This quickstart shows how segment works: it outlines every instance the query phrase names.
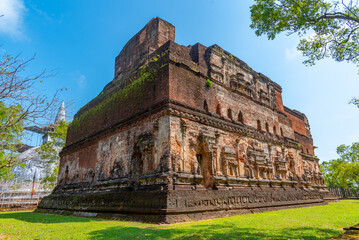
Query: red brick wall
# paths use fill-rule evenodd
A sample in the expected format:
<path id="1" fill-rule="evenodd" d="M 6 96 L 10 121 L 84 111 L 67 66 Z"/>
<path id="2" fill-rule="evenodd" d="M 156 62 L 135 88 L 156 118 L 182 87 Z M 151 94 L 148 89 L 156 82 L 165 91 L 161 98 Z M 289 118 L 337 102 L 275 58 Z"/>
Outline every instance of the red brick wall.
<path id="1" fill-rule="evenodd" d="M 306 131 L 304 120 L 301 119 L 291 114 L 286 111 L 285 114 L 291 119 L 292 123 L 292 127 L 294 131 L 299 133 L 305 136 L 307 136 Z"/>
<path id="2" fill-rule="evenodd" d="M 303 152 L 307 154 L 314 155 L 313 139 L 302 135 L 297 133 L 295 133 L 295 140 L 296 140 L 301 144 L 301 148 Z"/>
<path id="3" fill-rule="evenodd" d="M 121 73 L 131 70 L 136 66 L 139 61 L 142 61 L 147 58 L 147 56 L 151 54 L 168 41 L 175 41 L 175 27 L 171 24 L 159 18 L 153 18 L 143 29 L 130 39 L 120 53 L 116 58 L 115 63 L 115 78 Z"/>
<path id="4" fill-rule="evenodd" d="M 151 81 L 145 81 L 141 87 L 136 89 L 130 89 L 129 92 L 128 97 L 119 102 L 114 102 L 105 109 L 100 109 L 89 118 L 85 118 L 78 124 L 70 125 L 67 136 L 66 145 L 67 146 L 89 136 L 94 134 L 130 117 L 135 115 L 168 98 L 168 65 L 167 65 L 158 70 L 155 78 Z M 82 115 L 86 116 L 86 110 L 77 118 L 81 118 Z M 118 89 L 112 94 L 115 94 L 122 89 Z M 162 62 L 158 62 L 157 65 L 162 65 Z M 92 107 L 96 108 L 97 104 Z M 111 97 L 111 93 L 108 97 Z M 74 122 L 76 123 L 76 118 Z M 104 101 L 100 101 L 100 103 Z"/>
<path id="5" fill-rule="evenodd" d="M 279 115 L 279 121 L 283 124 L 289 126 L 294 132 L 295 141 L 296 139 L 300 144 L 303 152 L 309 154 L 314 155 L 313 140 L 311 136 L 307 136 L 306 123 L 305 125 L 304 117 L 298 117 L 296 113 L 289 109 L 284 107 L 281 92 L 280 90 L 276 89 L 276 99 L 277 111 L 284 113 Z"/>

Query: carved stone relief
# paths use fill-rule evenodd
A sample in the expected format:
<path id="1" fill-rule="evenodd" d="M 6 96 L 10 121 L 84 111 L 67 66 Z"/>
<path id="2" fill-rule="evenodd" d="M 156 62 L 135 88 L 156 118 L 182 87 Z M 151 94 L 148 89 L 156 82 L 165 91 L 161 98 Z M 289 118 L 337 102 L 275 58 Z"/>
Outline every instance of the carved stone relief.
<path id="1" fill-rule="evenodd" d="M 227 176 L 238 177 L 239 175 L 239 166 L 236 152 L 232 147 L 226 146 L 222 148 L 221 155 L 221 160 L 223 172 L 223 174 Z"/>
<path id="2" fill-rule="evenodd" d="M 275 157 L 274 155 L 273 160 L 275 167 L 275 176 L 277 179 L 284 180 L 286 179 L 287 169 L 287 165 L 286 167 L 287 161 L 283 158 L 283 154 L 281 152 L 277 151 Z"/>
<path id="3" fill-rule="evenodd" d="M 247 154 L 248 164 L 247 169 L 247 173 L 250 178 L 252 177 L 258 179 L 272 179 L 273 175 L 273 166 L 271 161 L 268 155 L 266 154 L 265 153 L 264 149 L 260 148 L 257 144 L 252 144 L 252 145 L 248 147 Z"/>
<path id="4" fill-rule="evenodd" d="M 196 157 L 197 163 L 197 173 L 200 173 L 203 177 L 203 183 L 204 187 L 209 188 L 213 188 L 214 186 L 214 177 L 213 179 L 215 168 L 215 163 L 217 147 L 217 140 L 215 137 L 207 135 L 201 134 L 198 138 L 198 145 Z"/>

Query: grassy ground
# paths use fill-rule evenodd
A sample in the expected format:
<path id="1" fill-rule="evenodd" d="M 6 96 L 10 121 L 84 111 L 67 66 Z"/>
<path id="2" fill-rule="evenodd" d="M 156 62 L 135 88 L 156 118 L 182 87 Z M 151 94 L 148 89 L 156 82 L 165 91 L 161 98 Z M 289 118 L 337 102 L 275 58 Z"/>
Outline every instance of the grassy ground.
<path id="1" fill-rule="evenodd" d="M 290 239 L 325 239 L 342 233 L 342 227 L 353 225 L 359 223 L 359 200 L 345 200 L 322 206 L 293 209 L 230 217 L 212 220 L 170 225 L 157 225 L 128 222 L 99 220 L 86 218 L 40 214 L 29 212 L 10 212 L 0 213 L 0 238 L 9 239 L 127 239 L 214 239 L 218 240 L 223 239 Z"/>

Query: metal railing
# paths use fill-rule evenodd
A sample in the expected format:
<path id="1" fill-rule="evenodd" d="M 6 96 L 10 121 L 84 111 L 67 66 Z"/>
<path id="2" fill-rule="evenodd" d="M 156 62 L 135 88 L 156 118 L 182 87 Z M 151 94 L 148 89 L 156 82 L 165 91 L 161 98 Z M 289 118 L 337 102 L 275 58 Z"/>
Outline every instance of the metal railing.
<path id="1" fill-rule="evenodd" d="M 35 183 L 35 190 L 33 194 L 32 193 L 33 190 L 32 183 L 28 183 L 6 182 L 0 182 L 0 208 L 16 208 L 32 206 L 36 206 L 43 197 L 49 195 L 51 191 L 42 188 L 41 184 Z"/>

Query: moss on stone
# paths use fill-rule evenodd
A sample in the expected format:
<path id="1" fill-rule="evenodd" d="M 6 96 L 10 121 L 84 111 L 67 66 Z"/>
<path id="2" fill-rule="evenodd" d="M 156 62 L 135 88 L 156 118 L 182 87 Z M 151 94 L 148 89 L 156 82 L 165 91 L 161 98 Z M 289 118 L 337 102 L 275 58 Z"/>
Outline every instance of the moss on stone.
<path id="1" fill-rule="evenodd" d="M 80 115 L 76 118 L 74 120 L 71 125 L 72 131 L 76 131 L 83 126 L 89 121 L 96 121 L 96 117 L 97 118 L 104 115 L 109 112 L 110 109 L 114 110 L 116 105 L 119 103 L 126 103 L 127 99 L 135 97 L 140 97 L 144 93 L 144 89 L 145 83 L 150 82 L 154 80 L 156 76 L 158 71 L 167 65 L 167 63 L 162 63 L 161 59 L 169 53 L 168 49 L 161 52 L 146 60 L 146 62 L 137 69 L 137 73 L 133 73 L 135 77 L 131 80 L 129 84 L 125 86 L 121 89 L 111 92 L 112 91 L 103 91 L 97 96 L 99 103 L 95 106 L 87 110 Z M 119 80 L 115 78 L 113 81 L 115 84 Z"/>
<path id="2" fill-rule="evenodd" d="M 209 79 L 207 79 L 206 84 L 206 86 L 210 88 L 211 87 L 213 86 L 213 82 Z"/>
<path id="3" fill-rule="evenodd" d="M 140 70 L 135 79 L 131 83 L 127 85 L 123 88 L 111 94 L 111 95 L 104 99 L 98 104 L 94 107 L 88 110 L 82 114 L 77 118 L 75 118 L 71 125 L 74 128 L 78 128 L 86 122 L 99 116 L 106 113 L 110 108 L 114 108 L 117 103 L 122 102 L 126 102 L 126 99 L 133 97 L 138 97 L 143 94 L 144 86 L 146 82 L 150 82 L 154 80 L 159 69 L 163 68 L 166 64 L 159 65 L 153 63 L 158 61 L 156 57 L 147 62 L 139 68 Z"/>

